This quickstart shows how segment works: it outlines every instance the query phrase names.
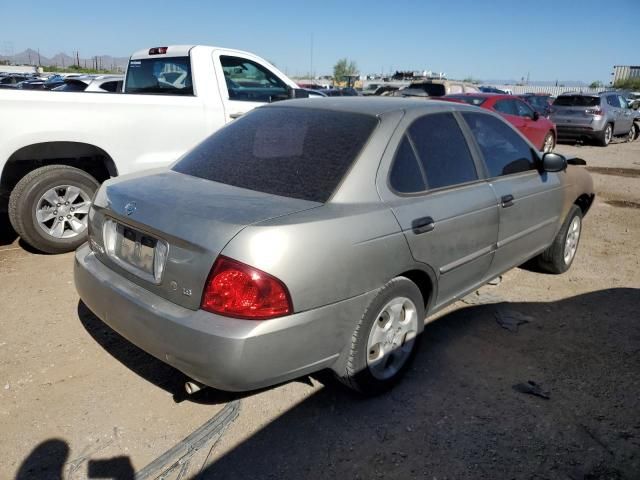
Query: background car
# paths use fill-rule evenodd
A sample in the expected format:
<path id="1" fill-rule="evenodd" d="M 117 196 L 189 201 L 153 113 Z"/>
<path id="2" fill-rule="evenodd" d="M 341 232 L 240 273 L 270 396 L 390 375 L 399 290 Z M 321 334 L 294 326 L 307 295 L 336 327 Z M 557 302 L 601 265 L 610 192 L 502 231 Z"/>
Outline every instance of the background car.
<path id="1" fill-rule="evenodd" d="M 558 274 L 569 270 L 579 245 L 582 220 L 593 200 L 593 183 L 587 171 L 571 165 L 560 154 L 536 152 L 503 118 L 494 113 L 464 105 L 394 99 L 343 99 L 333 101 L 297 100 L 255 109 L 205 140 L 168 169 L 108 180 L 97 192 L 88 217 L 90 238 L 75 254 L 75 285 L 84 304 L 97 316 L 130 341 L 200 383 L 226 390 L 250 390 L 289 380 L 322 369 L 330 369 L 348 386 L 367 395 L 389 390 L 409 368 L 427 316 L 438 311 L 502 273 L 534 257 L 543 270 Z"/>
<path id="2" fill-rule="evenodd" d="M 551 95 L 547 94 L 526 93 L 517 95 L 517 96 L 525 101 L 536 111 L 541 115 L 548 118 L 551 112 L 551 108 L 552 100 Z"/>
<path id="3" fill-rule="evenodd" d="M 507 92 L 498 88 L 489 86 L 479 86 L 478 89 L 483 93 L 492 93 L 503 94 L 507 94 Z"/>
<path id="4" fill-rule="evenodd" d="M 113 93 L 120 92 L 122 89 L 124 76 L 120 75 L 102 75 L 98 76 L 86 75 L 87 76 L 73 77 L 68 77 L 64 79 L 64 84 L 53 89 L 55 91 L 74 91 L 97 92 L 106 92 Z"/>
<path id="5" fill-rule="evenodd" d="M 433 79 L 435 80 L 430 80 L 414 82 L 411 83 L 408 88 L 422 90 L 430 97 L 437 97 L 451 94 L 468 93 L 480 93 L 478 86 L 467 82 L 451 80 L 443 80 Z"/>
<path id="6" fill-rule="evenodd" d="M 545 152 L 551 152 L 555 147 L 557 136 L 555 125 L 549 120 L 543 117 L 529 105 L 518 97 L 510 95 L 480 93 L 478 94 L 450 95 L 441 98 L 445 100 L 463 102 L 497 112 L 518 129 L 538 149 Z"/>
<path id="7" fill-rule="evenodd" d="M 637 126 L 634 122 L 634 112 L 629 107 L 628 103 L 619 92 L 603 92 L 598 94 L 570 93 L 559 95 L 553 103 L 550 118 L 556 125 L 559 137 L 563 139 L 593 139 L 601 146 L 607 146 L 615 136 L 625 136 L 629 142 L 635 139 Z"/>

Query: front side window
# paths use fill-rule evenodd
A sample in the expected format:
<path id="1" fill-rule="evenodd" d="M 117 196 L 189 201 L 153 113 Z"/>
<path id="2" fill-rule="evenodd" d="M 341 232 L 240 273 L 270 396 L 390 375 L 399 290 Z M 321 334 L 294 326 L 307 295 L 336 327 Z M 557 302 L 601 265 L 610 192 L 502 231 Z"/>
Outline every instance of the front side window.
<path id="1" fill-rule="evenodd" d="M 228 56 L 221 56 L 220 58 L 230 101 L 234 100 L 260 102 L 269 102 L 275 99 L 275 97 L 283 97 L 287 95 L 289 90 L 286 84 L 279 78 L 269 70 L 260 64 L 244 58 Z"/>
<path id="2" fill-rule="evenodd" d="M 512 100 L 500 100 L 495 103 L 494 108 L 497 111 L 503 114 L 514 115 L 514 116 L 518 115 L 517 108 Z"/>
<path id="3" fill-rule="evenodd" d="M 495 177 L 528 171 L 536 168 L 534 154 L 530 146 L 508 125 L 499 119 L 487 114 L 472 112 L 464 112 L 462 115 L 469 126 L 482 152 L 490 177 Z"/>
<path id="4" fill-rule="evenodd" d="M 194 95 L 189 56 L 184 57 L 162 57 L 134 60 L 130 60 L 125 81 L 125 93 L 146 94 L 185 95 Z"/>
<path id="5" fill-rule="evenodd" d="M 268 107 L 255 109 L 213 134 L 188 153 L 172 167 L 174 171 L 193 176 L 246 189 L 287 197 L 326 203 L 348 171 L 378 123 L 376 116 L 319 109 L 284 107 Z"/>
<path id="6" fill-rule="evenodd" d="M 523 117 L 530 118 L 532 119 L 534 115 L 532 108 L 530 107 L 525 103 L 521 101 L 515 101 L 516 106 L 517 110 L 519 116 Z"/>
<path id="7" fill-rule="evenodd" d="M 620 108 L 624 109 L 628 109 L 629 108 L 628 104 L 625 99 L 621 96 L 618 96 L 618 99 Z"/>

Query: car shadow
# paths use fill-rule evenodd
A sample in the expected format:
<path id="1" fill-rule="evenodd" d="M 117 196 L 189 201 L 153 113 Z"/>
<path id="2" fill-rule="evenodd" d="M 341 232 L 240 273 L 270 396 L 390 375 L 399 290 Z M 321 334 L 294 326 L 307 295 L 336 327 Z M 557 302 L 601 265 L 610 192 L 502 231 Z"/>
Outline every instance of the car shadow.
<path id="1" fill-rule="evenodd" d="M 10 222 L 8 215 L 5 210 L 0 207 L 0 246 L 12 245 L 18 237 Z"/>
<path id="2" fill-rule="evenodd" d="M 127 340 L 98 318 L 83 302 L 79 301 L 77 309 L 78 318 L 86 330 L 101 347 L 122 364 L 141 377 L 170 393 L 176 403 L 187 401 L 202 404 L 225 404 L 231 401 L 255 394 L 266 389 L 247 392 L 226 392 L 210 388 L 206 388 L 190 395 L 185 392 L 185 382 L 192 381 L 188 376 L 171 366 L 155 358 Z"/>
<path id="3" fill-rule="evenodd" d="M 485 297 L 497 303 L 466 306 L 447 314 L 426 326 L 415 361 L 402 382 L 389 392 L 368 400 L 346 389 L 322 372 L 313 376 L 325 386 L 216 459 L 214 443 L 209 454 L 213 459 L 191 479 L 442 478 L 559 478 L 576 480 L 635 479 L 640 471 L 640 323 L 637 314 L 640 304 L 640 288 L 611 288 L 550 302 L 503 302 L 495 295 Z M 114 357 L 146 379 L 167 390 L 181 388 L 181 374 L 137 349 L 101 322 L 81 303 L 77 311 L 88 332 Z M 37 477 L 39 472 L 61 473 L 68 451 L 66 442 L 54 438 L 36 447 L 20 466 L 17 479 Z M 128 456 L 87 462 L 89 478 L 133 479 Z M 238 430 L 250 429 L 257 417 L 240 412 Z M 217 402 L 234 396 L 206 388 Z M 505 318 L 519 318 L 514 329 L 504 322 Z"/>
<path id="4" fill-rule="evenodd" d="M 640 478 L 640 323 L 637 314 L 640 303 L 640 289 L 618 288 L 589 293 L 554 302 L 499 303 L 461 308 L 426 326 L 412 370 L 391 392 L 372 399 L 362 398 L 331 383 L 285 413 L 208 466 L 195 479 L 428 478 L 527 478 L 624 479 Z M 509 315 L 527 320 L 515 329 L 501 328 L 500 318 Z"/>

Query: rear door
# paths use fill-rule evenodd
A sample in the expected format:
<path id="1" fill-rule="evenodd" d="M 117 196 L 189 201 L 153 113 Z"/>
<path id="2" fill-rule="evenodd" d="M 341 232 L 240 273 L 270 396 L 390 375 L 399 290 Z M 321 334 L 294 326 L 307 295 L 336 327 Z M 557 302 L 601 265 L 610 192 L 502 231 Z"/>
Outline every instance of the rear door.
<path id="1" fill-rule="evenodd" d="M 624 133 L 629 129 L 624 127 L 624 122 L 623 113 L 620 107 L 620 103 L 616 94 L 610 94 L 606 96 L 607 108 L 610 113 L 610 119 L 614 121 L 614 126 L 613 135 L 619 135 Z"/>
<path id="2" fill-rule="evenodd" d="M 459 125 L 457 116 L 451 113 L 434 113 L 403 121 L 408 128 L 399 127 L 382 162 L 388 166 L 388 176 L 383 166 L 379 180 L 379 189 L 384 200 L 395 214 L 415 259 L 430 266 L 438 278 L 438 289 L 435 307 L 461 295 L 484 280 L 491 262 L 497 237 L 498 217 L 497 199 L 490 186 L 482 178 L 477 160 L 472 154 L 464 134 Z"/>
<path id="3" fill-rule="evenodd" d="M 561 214 L 563 199 L 562 186 L 559 176 L 565 174 L 541 173 L 537 170 L 539 160 L 530 145 L 506 124 L 494 116 L 478 112 L 465 112 L 461 115 L 466 121 L 476 141 L 483 158 L 491 186 L 500 202 L 500 216 L 497 247 L 490 270 L 490 277 L 497 276 L 505 271 L 522 263 L 547 247 L 553 240 Z"/>

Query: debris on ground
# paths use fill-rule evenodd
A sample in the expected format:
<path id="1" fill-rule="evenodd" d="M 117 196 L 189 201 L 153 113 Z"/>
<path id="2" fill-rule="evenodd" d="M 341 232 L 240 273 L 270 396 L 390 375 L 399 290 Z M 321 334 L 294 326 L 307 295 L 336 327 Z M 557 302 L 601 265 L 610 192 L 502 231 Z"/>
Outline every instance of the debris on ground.
<path id="1" fill-rule="evenodd" d="M 497 305 L 494 310 L 494 316 L 498 324 L 502 327 L 514 333 L 518 331 L 518 327 L 523 324 L 528 323 L 535 319 L 531 316 L 527 315 L 502 305 Z"/>
<path id="2" fill-rule="evenodd" d="M 550 399 L 549 392 L 543 390 L 541 385 L 533 381 L 530 380 L 525 383 L 516 384 L 513 387 L 514 390 L 519 392 L 536 396 L 547 400 Z"/>

